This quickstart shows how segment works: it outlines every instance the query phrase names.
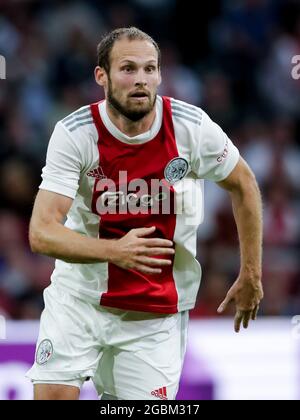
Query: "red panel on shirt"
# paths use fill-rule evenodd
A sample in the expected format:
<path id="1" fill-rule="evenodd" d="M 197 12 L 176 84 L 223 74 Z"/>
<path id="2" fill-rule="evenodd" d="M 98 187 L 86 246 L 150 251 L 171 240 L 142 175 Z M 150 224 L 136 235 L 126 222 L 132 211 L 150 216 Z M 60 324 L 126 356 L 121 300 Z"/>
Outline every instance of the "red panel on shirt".
<path id="1" fill-rule="evenodd" d="M 93 193 L 92 210 L 101 217 L 99 236 L 105 239 L 117 239 L 122 237 L 133 228 L 157 226 L 153 236 L 173 240 L 176 223 L 176 217 L 174 209 L 174 189 L 164 178 L 164 169 L 173 158 L 178 157 L 171 112 L 170 98 L 163 97 L 163 120 L 160 130 L 154 139 L 142 144 L 130 144 L 124 143 L 115 138 L 106 128 L 99 113 L 99 103 L 91 105 L 92 113 L 98 132 L 99 163 L 104 174 L 108 179 L 113 180 L 116 188 L 108 188 L 109 196 L 104 188 L 104 180 L 96 180 Z M 162 273 L 151 275 L 132 270 L 125 270 L 109 262 L 108 292 L 102 294 L 100 304 L 106 306 L 129 310 L 163 313 L 176 313 L 178 298 L 173 276 L 173 267 L 162 267 Z M 158 214 L 154 214 L 150 207 L 143 207 L 143 214 L 133 214 L 128 211 L 127 202 L 130 198 L 135 202 L 142 194 L 144 202 L 152 199 Z M 137 179 L 142 179 L 146 181 L 148 197 L 137 189 L 133 190 L 127 187 L 129 182 Z M 159 195 L 151 193 L 151 183 L 152 179 L 164 181 Z M 163 196 L 169 196 L 170 208 L 169 214 L 162 214 L 163 201 L 159 200 Z M 103 212 L 109 202 L 114 210 L 113 214 Z M 126 171 L 127 180 L 119 179 L 119 171 Z M 103 207 L 99 206 L 102 200 Z"/>

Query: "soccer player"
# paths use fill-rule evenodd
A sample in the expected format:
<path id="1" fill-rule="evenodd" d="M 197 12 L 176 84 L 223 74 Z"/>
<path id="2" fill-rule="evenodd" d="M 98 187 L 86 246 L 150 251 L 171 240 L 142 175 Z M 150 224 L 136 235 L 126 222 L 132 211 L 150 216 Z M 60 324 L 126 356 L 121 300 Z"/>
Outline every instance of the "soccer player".
<path id="1" fill-rule="evenodd" d="M 103 38 L 98 47 L 98 64 L 95 70 L 96 82 L 105 90 L 105 100 L 81 108 L 58 122 L 51 137 L 39 192 L 36 198 L 30 226 L 30 242 L 32 251 L 57 258 L 50 285 L 44 292 L 45 308 L 42 315 L 34 365 L 27 374 L 34 384 L 35 399 L 78 399 L 81 385 L 91 377 L 101 399 L 175 399 L 178 387 L 186 347 L 188 312 L 194 306 L 202 271 L 196 259 L 196 233 L 203 216 L 203 179 L 210 179 L 229 191 L 239 235 L 241 258 L 240 274 L 217 311 L 222 313 L 231 301 L 236 304 L 235 331 L 239 331 L 241 325 L 247 328 L 249 321 L 256 318 L 259 303 L 262 298 L 261 272 L 262 222 L 260 193 L 253 174 L 231 141 L 217 124 L 200 108 L 172 98 L 156 95 L 160 80 L 160 51 L 155 41 L 136 27 L 116 29 Z"/>

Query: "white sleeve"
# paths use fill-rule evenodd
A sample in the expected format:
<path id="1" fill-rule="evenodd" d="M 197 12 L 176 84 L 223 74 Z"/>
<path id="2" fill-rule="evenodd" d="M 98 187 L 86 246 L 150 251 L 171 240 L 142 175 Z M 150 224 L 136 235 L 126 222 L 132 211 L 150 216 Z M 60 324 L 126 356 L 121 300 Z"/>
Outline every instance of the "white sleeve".
<path id="1" fill-rule="evenodd" d="M 195 135 L 198 137 L 193 139 L 192 161 L 191 163 L 193 172 L 201 179 L 208 179 L 217 182 L 224 180 L 229 175 L 236 165 L 239 159 L 239 152 L 237 148 L 219 126 L 211 120 L 207 114 L 202 111 L 203 118 L 200 128 Z"/>
<path id="2" fill-rule="evenodd" d="M 42 182 L 38 188 L 61 194 L 74 199 L 77 193 L 82 165 L 82 160 L 74 139 L 60 121 L 56 125 L 49 142 L 46 160 L 46 164 L 42 171 Z"/>

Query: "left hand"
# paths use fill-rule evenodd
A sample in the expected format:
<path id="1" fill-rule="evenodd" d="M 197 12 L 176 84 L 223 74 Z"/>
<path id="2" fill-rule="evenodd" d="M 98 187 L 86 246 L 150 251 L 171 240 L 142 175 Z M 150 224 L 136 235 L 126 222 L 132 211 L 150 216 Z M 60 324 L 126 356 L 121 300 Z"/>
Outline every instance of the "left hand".
<path id="1" fill-rule="evenodd" d="M 222 302 L 217 311 L 219 314 L 223 313 L 230 302 L 234 301 L 236 306 L 236 312 L 235 316 L 234 323 L 235 332 L 239 333 L 242 322 L 245 329 L 248 327 L 250 319 L 256 320 L 257 315 L 259 308 L 259 304 L 263 297 L 263 290 L 262 285 L 260 280 L 253 281 L 245 276 L 240 275 L 228 292 L 224 301 Z"/>

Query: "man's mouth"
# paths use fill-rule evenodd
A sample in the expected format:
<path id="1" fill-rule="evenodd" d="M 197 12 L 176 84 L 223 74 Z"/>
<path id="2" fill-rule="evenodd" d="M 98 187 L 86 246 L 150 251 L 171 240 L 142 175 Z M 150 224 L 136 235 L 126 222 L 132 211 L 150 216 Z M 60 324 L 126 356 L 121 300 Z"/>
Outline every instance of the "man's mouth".
<path id="1" fill-rule="evenodd" d="M 130 97 L 135 98 L 148 98 L 148 94 L 147 94 L 144 92 L 136 92 L 132 94 L 131 93 Z"/>

